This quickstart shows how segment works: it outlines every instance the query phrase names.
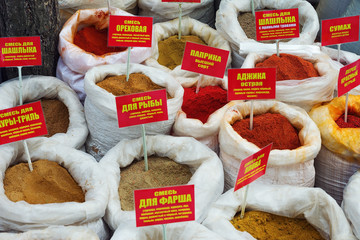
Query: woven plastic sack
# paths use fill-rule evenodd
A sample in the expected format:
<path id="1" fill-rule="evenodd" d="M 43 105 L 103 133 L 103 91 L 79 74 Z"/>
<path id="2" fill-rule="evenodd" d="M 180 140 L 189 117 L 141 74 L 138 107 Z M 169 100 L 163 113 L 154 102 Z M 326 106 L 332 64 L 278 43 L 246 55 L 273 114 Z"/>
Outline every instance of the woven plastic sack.
<path id="1" fill-rule="evenodd" d="M 168 21 L 179 17 L 179 3 L 175 2 L 163 2 L 160 0 L 138 0 L 139 11 L 139 15 L 153 17 L 153 22 L 156 23 Z M 215 17 L 214 4 L 214 0 L 203 0 L 199 3 L 190 3 L 182 2 L 181 5 L 182 16 L 187 16 L 197 20 L 214 28 Z"/>
<path id="2" fill-rule="evenodd" d="M 360 181 L 360 173 L 358 170 L 349 180 L 344 190 L 343 201 L 341 206 L 346 216 L 349 221 L 355 236 L 359 239 L 360 239 L 360 221 L 359 223 L 360 215 L 360 201 L 359 203 L 360 193 L 359 187 Z"/>
<path id="3" fill-rule="evenodd" d="M 74 37 L 77 31 L 82 28 L 91 25 L 95 25 L 96 28 L 103 29 L 108 27 L 109 17 L 107 8 L 102 8 L 98 9 L 88 9 L 78 10 L 64 25 L 59 35 L 59 42 L 58 49 L 60 56 L 56 73 L 57 77 L 66 82 L 73 88 L 74 88 L 83 102 L 85 96 L 83 86 L 84 82 L 83 79 L 86 72 L 93 67 L 106 64 L 126 63 L 127 59 L 127 51 L 114 53 L 110 53 L 100 56 L 87 52 L 83 50 L 73 43 Z M 134 47 L 131 49 L 130 62 L 135 63 L 141 63 L 151 55 L 151 48 L 139 47 Z M 134 16 L 133 15 L 119 9 L 112 8 L 112 15 L 130 16 Z"/>
<path id="4" fill-rule="evenodd" d="M 66 133 L 58 133 L 48 138 L 61 144 L 79 149 L 83 147 L 88 133 L 87 125 L 85 120 L 84 109 L 74 91 L 66 84 L 57 78 L 49 76 L 25 76 L 23 79 L 23 89 L 22 93 L 23 103 L 27 103 L 36 101 L 42 98 L 57 99 L 63 102 L 69 110 L 69 126 Z M 10 81 L 6 81 L 0 85 L 0 109 L 5 109 L 15 107 L 20 104 L 19 83 L 17 78 Z M 26 140 L 29 142 L 40 139 L 46 139 L 49 137 L 37 137 Z"/>
<path id="5" fill-rule="evenodd" d="M 289 104 L 298 106 L 308 111 L 316 104 L 326 101 L 330 101 L 332 99 L 338 75 L 334 68 L 330 64 L 331 59 L 326 55 L 320 52 L 319 48 L 315 46 L 309 46 L 309 48 L 304 46 L 288 46 L 288 49 L 280 52 L 291 54 L 313 63 L 320 76 L 318 77 L 307 78 L 302 80 L 285 80 L 276 82 L 276 99 Z M 242 67 L 243 68 L 254 68 L 256 64 L 265 60 L 265 59 L 277 52 L 265 52 L 261 54 L 253 53 L 248 54 Z"/>
<path id="6" fill-rule="evenodd" d="M 305 218 L 310 224 L 314 226 L 325 239 L 338 240 L 356 240 L 351 230 L 351 228 L 342 210 L 331 197 L 322 190 L 318 188 L 312 188 L 282 185 L 265 185 L 255 182 L 250 184 L 246 202 L 246 210 L 255 210 L 292 218 Z M 227 240 L 256 240 L 249 233 L 240 231 L 234 228 L 230 221 L 241 208 L 245 187 L 233 193 L 233 188 L 223 194 L 211 207 L 208 215 L 203 223 L 206 227 L 215 232 Z"/>
<path id="7" fill-rule="evenodd" d="M 135 126 L 120 128 L 118 126 L 117 113 L 115 100 L 115 96 L 95 84 L 101 81 L 110 75 L 126 75 L 126 65 L 116 64 L 113 65 L 106 65 L 93 68 L 85 75 L 85 89 L 87 96 L 84 108 L 90 134 L 86 142 L 87 151 L 91 154 L 98 160 L 110 149 L 123 139 L 134 139 L 141 136 L 141 126 Z M 183 89 L 179 83 L 170 75 L 165 73 L 160 70 L 137 64 L 131 64 L 130 69 L 130 73 L 141 73 L 149 77 L 155 83 L 166 88 L 167 91 L 172 98 L 167 100 L 168 114 L 168 120 L 146 124 L 146 134 L 150 135 L 163 134 L 170 134 L 171 129 L 177 113 L 182 105 L 183 95 Z"/>
<path id="8" fill-rule="evenodd" d="M 193 174 L 188 184 L 195 184 L 195 221 L 200 222 L 206 217 L 208 206 L 218 198 L 223 191 L 224 178 L 222 165 L 220 160 L 216 154 L 207 147 L 192 138 L 186 137 L 176 137 L 170 136 L 159 135 L 155 136 L 146 136 L 148 156 L 155 155 L 161 157 L 167 157 L 173 160 L 177 163 L 189 166 L 190 170 Z M 143 156 L 143 142 L 142 138 L 131 140 L 124 140 L 119 143 L 113 148 L 101 159 L 100 164 L 104 169 L 108 177 L 108 181 L 110 193 L 110 200 L 106 211 L 105 220 L 111 229 L 115 229 L 123 224 L 131 223 L 135 224 L 135 211 L 122 211 L 118 191 L 120 179 L 120 168 L 128 166 L 136 159 L 141 159 Z"/>
<path id="9" fill-rule="evenodd" d="M 302 146 L 292 150 L 271 150 L 268 161 L 266 175 L 257 181 L 264 183 L 277 184 L 285 184 L 310 187 L 314 185 L 315 173 L 313 162 L 320 149 L 321 144 L 320 137 L 320 133 L 316 125 L 304 111 L 299 108 L 295 107 L 276 101 L 255 101 L 253 109 L 253 114 L 258 115 L 266 113 L 278 113 L 286 117 L 289 121 L 299 132 L 299 138 Z M 233 129 L 232 124 L 236 121 L 244 118 L 250 116 L 251 102 L 244 102 L 231 107 L 226 113 L 221 124 L 219 135 L 220 157 L 223 163 L 225 175 L 225 191 L 234 186 L 240 165 L 241 161 L 251 155 L 259 151 L 259 147 L 243 138 Z"/>
<path id="10" fill-rule="evenodd" d="M 56 225 L 77 226 L 84 226 L 89 228 L 99 235 L 100 239 L 105 240 L 108 238 L 109 234 L 105 229 L 102 218 L 105 213 L 106 206 L 108 202 L 108 190 L 106 183 L 106 176 L 93 157 L 81 151 L 61 145 L 51 140 L 27 143 L 28 144 L 31 160 L 46 159 L 50 161 L 55 161 L 68 170 L 70 174 L 82 189 L 85 193 L 85 202 L 81 203 L 74 202 L 43 204 L 30 204 L 24 201 L 14 202 L 10 201 L 5 194 L 3 181 L 0 182 L 0 231 L 17 231 L 24 232 L 30 230 L 43 229 L 47 227 Z M 24 150 L 18 142 L 12 144 L 8 144 L 0 148 L 2 159 L 0 163 L 0 179 L 4 179 L 7 168 L 18 163 L 27 162 L 27 158 L 25 157 Z M 98 226 L 103 226 L 101 230 Z M 100 237 L 99 233 L 103 234 Z"/>
<path id="11" fill-rule="evenodd" d="M 0 233 L 0 240 L 49 240 L 47 239 L 56 240 L 99 240 L 99 237 L 91 230 L 87 228 L 83 227 L 77 227 L 71 226 L 67 227 L 63 226 L 52 226 L 54 227 L 49 227 L 45 229 L 39 230 L 32 230 L 22 233 Z"/>
<path id="12" fill-rule="evenodd" d="M 151 57 L 145 60 L 145 64 L 164 71 L 170 74 L 185 87 L 195 84 L 200 78 L 200 74 L 184 70 L 181 70 L 181 65 L 177 66 L 172 70 L 158 63 L 159 53 L 158 42 L 166 39 L 174 35 L 178 35 L 178 18 L 170 21 L 159 23 L 153 25 L 153 40 Z M 194 35 L 200 37 L 209 46 L 225 50 L 230 51 L 230 47 L 228 42 L 214 29 L 196 20 L 189 17 L 184 17 L 181 22 L 182 36 L 189 35 Z M 201 81 L 213 81 L 214 77 L 204 75 Z M 230 53 L 227 64 L 228 68 L 231 64 L 231 58 Z"/>
<path id="13" fill-rule="evenodd" d="M 274 48 L 275 44 L 262 43 L 252 39 L 248 38 L 238 22 L 238 13 L 251 12 L 251 0 L 244 0 L 240 1 L 234 0 L 222 0 L 220 3 L 219 9 L 216 13 L 216 21 L 215 25 L 218 32 L 227 40 L 228 40 L 231 46 L 233 59 L 232 66 L 234 68 L 240 68 L 247 54 L 251 52 L 257 52 L 261 53 L 264 50 Z M 319 22 L 316 11 L 311 4 L 303 0 L 295 0 L 291 1 L 285 0 L 254 0 L 254 5 L 255 9 L 262 9 L 266 8 L 271 9 L 283 9 L 298 8 L 299 12 L 299 23 L 302 27 L 299 38 L 292 39 L 288 42 L 281 42 L 280 44 L 282 49 L 282 45 L 305 45 L 314 43 L 319 27 Z"/>

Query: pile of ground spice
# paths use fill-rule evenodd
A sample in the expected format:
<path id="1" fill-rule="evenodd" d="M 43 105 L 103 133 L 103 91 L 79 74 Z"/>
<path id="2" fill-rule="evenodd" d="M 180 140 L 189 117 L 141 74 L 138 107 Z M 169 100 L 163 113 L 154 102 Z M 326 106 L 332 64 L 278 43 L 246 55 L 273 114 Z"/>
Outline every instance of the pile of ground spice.
<path id="1" fill-rule="evenodd" d="M 237 213 L 231 221 L 230 221 L 235 228 L 240 231 L 246 231 L 258 240 L 316 240 L 323 240 L 323 239 L 317 230 L 304 219 L 298 219 L 285 217 L 263 212 L 257 211 L 250 211 L 246 212 L 243 219 L 240 218 L 240 213 Z"/>
<path id="2" fill-rule="evenodd" d="M 5 173 L 4 186 L 6 196 L 13 202 L 22 201 L 32 204 L 62 203 L 65 202 L 85 202 L 85 196 L 82 190 L 75 181 L 66 169 L 59 165 L 58 163 L 44 159 L 42 159 L 37 161 L 33 162 L 33 170 L 31 173 L 27 163 L 21 163 L 8 168 Z"/>
<path id="3" fill-rule="evenodd" d="M 57 133 L 66 133 L 69 126 L 69 113 L 68 109 L 65 104 L 61 101 L 56 99 L 41 99 L 41 103 L 46 123 L 46 128 L 47 126 L 48 133 L 47 137 L 50 137 Z"/>
<path id="4" fill-rule="evenodd" d="M 210 115 L 214 112 L 228 103 L 227 98 L 227 91 L 218 86 L 207 86 L 199 89 L 199 91 L 196 95 L 196 87 L 184 88 L 184 93 L 182 109 L 186 114 L 188 118 L 193 118 L 198 119 L 204 123 L 206 123 Z"/>
<path id="5" fill-rule="evenodd" d="M 107 53 L 117 52 L 121 52 L 127 49 L 126 47 L 108 47 L 108 28 L 100 30 L 96 29 L 95 26 L 89 26 L 83 28 L 76 33 L 74 37 L 74 44 L 85 51 L 88 52 L 92 53 L 96 55 L 103 55 Z"/>
<path id="6" fill-rule="evenodd" d="M 354 115 L 348 114 L 347 117 L 347 122 L 345 122 L 345 114 L 343 114 L 335 121 L 337 125 L 341 128 L 360 128 L 360 117 Z"/>
<path id="7" fill-rule="evenodd" d="M 151 81 L 149 77 L 141 73 L 133 73 L 129 75 L 129 79 L 126 82 L 126 75 L 111 76 L 106 78 L 102 81 L 95 84 L 116 96 L 120 96 L 125 95 L 137 93 L 162 89 L 166 89 L 163 87 L 158 85 Z M 168 98 L 172 98 L 169 96 L 168 94 Z"/>
<path id="8" fill-rule="evenodd" d="M 186 42 L 191 42 L 199 44 L 206 45 L 206 43 L 201 39 L 197 36 L 191 35 L 185 36 L 181 36 L 181 39 L 178 39 L 178 35 L 174 35 L 164 40 L 158 42 L 158 46 L 159 56 L 157 60 L 161 65 L 165 66 L 170 69 L 173 69 L 179 65 L 181 65 L 185 47 Z"/>
<path id="9" fill-rule="evenodd" d="M 298 132 L 291 124 L 288 119 L 280 114 L 276 113 L 266 113 L 264 114 L 254 116 L 253 121 L 253 129 L 251 130 L 249 129 L 250 123 L 250 119 L 248 118 L 236 121 L 232 126 L 235 131 L 243 138 L 261 148 L 262 148 L 273 142 L 272 149 L 280 149 L 278 150 L 287 149 L 295 149 L 301 146 L 300 141 L 298 136 Z"/>
<path id="10" fill-rule="evenodd" d="M 287 80 L 300 80 L 313 77 L 319 77 L 319 73 L 314 67 L 312 63 L 308 61 L 294 55 L 282 53 L 279 57 L 275 54 L 266 59 L 262 62 L 257 63 L 255 66 L 261 68 L 265 67 L 276 68 L 277 72 L 276 76 L 278 81 Z"/>
<path id="11" fill-rule="evenodd" d="M 132 164 L 125 168 L 121 168 L 120 176 L 121 176 L 119 187 L 118 191 L 121 203 L 121 209 L 125 211 L 130 211 L 134 210 L 133 190 L 160 187 L 182 185 L 186 184 L 191 180 L 192 175 L 188 166 L 186 165 L 179 164 L 166 157 L 158 157 L 152 156 L 148 158 L 148 171 L 144 171 L 145 167 L 145 164 L 143 160 L 139 161 L 134 161 Z"/>

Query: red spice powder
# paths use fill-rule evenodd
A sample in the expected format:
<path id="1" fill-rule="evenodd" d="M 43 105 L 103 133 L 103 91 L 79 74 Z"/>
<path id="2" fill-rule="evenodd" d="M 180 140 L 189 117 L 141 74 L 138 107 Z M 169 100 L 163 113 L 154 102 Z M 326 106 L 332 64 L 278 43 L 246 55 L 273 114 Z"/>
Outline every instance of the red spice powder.
<path id="1" fill-rule="evenodd" d="M 184 93 L 182 109 L 187 115 L 188 118 L 193 118 L 198 119 L 204 123 L 206 123 L 210 115 L 214 112 L 228 103 L 227 98 L 227 91 L 218 86 L 205 86 L 207 87 L 200 88 L 198 94 L 195 93 L 197 87 L 184 88 Z"/>
<path id="2" fill-rule="evenodd" d="M 117 52 L 121 52 L 127 49 L 126 47 L 108 47 L 107 45 L 108 33 L 108 29 L 104 29 L 100 30 L 97 29 L 93 26 L 87 26 L 89 27 L 85 27 L 76 33 L 74 39 L 74 44 L 76 45 L 87 52 L 94 53 L 92 54 L 99 55 L 103 55 L 107 53 Z"/>
<path id="3" fill-rule="evenodd" d="M 288 80 L 300 80 L 312 77 L 319 77 L 319 74 L 311 62 L 308 61 L 296 56 L 288 54 L 280 54 L 279 58 L 276 54 L 275 54 L 261 62 L 256 64 L 255 67 L 276 67 L 277 71 L 277 81 Z"/>
<path id="4" fill-rule="evenodd" d="M 360 117 L 353 115 L 348 114 L 347 118 L 347 122 L 344 121 L 345 117 L 345 115 L 343 114 L 335 121 L 337 125 L 341 128 L 360 128 Z"/>
<path id="5" fill-rule="evenodd" d="M 289 150 L 295 149 L 301 146 L 300 141 L 298 136 L 298 132 L 291 124 L 288 119 L 280 114 L 276 113 L 265 113 L 265 114 L 254 116 L 253 121 L 253 130 L 249 130 L 249 125 L 250 119 L 246 118 L 235 122 L 232 127 L 240 136 L 248 141 L 253 143 L 260 148 L 264 147 L 273 142 L 272 149 L 291 149 Z"/>

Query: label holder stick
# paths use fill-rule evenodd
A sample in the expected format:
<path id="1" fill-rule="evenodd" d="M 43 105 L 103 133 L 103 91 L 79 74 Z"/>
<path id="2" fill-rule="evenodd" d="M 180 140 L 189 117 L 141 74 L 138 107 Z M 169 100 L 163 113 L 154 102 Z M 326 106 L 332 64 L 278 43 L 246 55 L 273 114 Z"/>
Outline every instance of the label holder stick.
<path id="1" fill-rule="evenodd" d="M 348 114 L 348 104 L 349 94 L 347 91 L 346 95 L 345 112 L 344 121 L 347 122 Z"/>
<path id="2" fill-rule="evenodd" d="M 127 60 L 126 76 L 126 80 L 127 82 L 129 78 L 130 66 L 130 61 L 131 47 L 128 47 Z"/>
<path id="3" fill-rule="evenodd" d="M 178 38 L 180 41 L 182 33 L 181 32 L 181 27 L 182 13 L 182 5 L 183 4 L 179 3 L 179 17 L 178 32 Z"/>
<path id="4" fill-rule="evenodd" d="M 198 93 L 201 85 L 202 77 L 203 79 L 203 74 L 200 74 L 199 77 L 199 79 L 197 83 L 196 90 L 196 95 Z"/>
<path id="5" fill-rule="evenodd" d="M 251 105 L 250 110 L 250 124 L 249 129 L 252 130 L 253 130 L 253 100 L 250 100 Z"/>
<path id="6" fill-rule="evenodd" d="M 279 39 L 276 39 L 276 49 L 277 55 L 279 58 Z"/>
<path id="7" fill-rule="evenodd" d="M 143 124 L 141 124 L 142 132 L 143 145 L 144 153 L 145 170 L 146 171 L 148 171 L 148 162 L 147 149 L 146 140 L 145 125 Z"/>
<path id="8" fill-rule="evenodd" d="M 166 228 L 165 230 L 166 226 L 165 224 L 162 224 L 163 236 L 163 240 L 166 240 Z"/>
<path id="9" fill-rule="evenodd" d="M 251 0 L 251 5 L 252 15 L 255 16 L 255 9 L 254 4 L 254 0 Z"/>
<path id="10" fill-rule="evenodd" d="M 243 219 L 245 213 L 246 203 L 247 197 L 249 186 L 251 184 L 248 184 L 245 189 L 244 196 L 242 203 L 241 213 L 240 218 Z"/>

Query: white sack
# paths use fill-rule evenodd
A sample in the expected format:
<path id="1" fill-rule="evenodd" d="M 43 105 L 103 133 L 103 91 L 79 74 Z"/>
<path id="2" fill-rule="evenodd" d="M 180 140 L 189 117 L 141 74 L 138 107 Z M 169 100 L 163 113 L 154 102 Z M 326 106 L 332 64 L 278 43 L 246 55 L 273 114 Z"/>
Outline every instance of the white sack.
<path id="1" fill-rule="evenodd" d="M 86 72 L 93 67 L 106 64 L 125 63 L 127 62 L 127 51 L 114 53 L 110 53 L 100 56 L 87 52 L 83 50 L 73 43 L 74 37 L 77 31 L 82 28 L 90 25 L 94 25 L 99 29 L 103 29 L 108 27 L 109 17 L 107 8 L 103 8 L 99 9 L 88 9 L 78 10 L 64 25 L 59 35 L 59 42 L 58 49 L 61 59 L 64 64 L 59 64 L 57 67 L 57 76 L 61 79 L 66 82 L 73 88 L 73 85 L 78 86 L 77 81 L 84 81 L 78 79 L 78 74 L 85 75 Z M 139 47 L 131 47 L 130 63 L 141 63 L 151 55 L 151 48 Z M 130 16 L 134 16 L 133 15 L 119 9 L 112 8 L 112 15 Z M 83 94 L 85 90 L 81 89 L 81 93 Z M 82 97 L 81 100 L 85 100 Z"/>
<path id="2" fill-rule="evenodd" d="M 320 149 L 321 145 L 320 133 L 316 125 L 306 113 L 306 112 L 298 108 L 276 101 L 254 101 L 253 115 L 263 114 L 268 112 L 273 113 L 279 113 L 288 119 L 291 124 L 299 131 L 299 136 L 301 147 L 291 150 L 280 150 L 276 149 L 270 151 L 266 173 L 267 174 L 257 181 L 264 183 L 297 185 L 300 186 L 314 186 L 315 172 L 313 164 L 314 160 Z M 251 102 L 246 102 L 235 105 L 228 110 L 225 115 L 220 126 L 219 136 L 220 158 L 223 163 L 225 175 L 225 191 L 234 186 L 240 165 L 241 161 L 251 155 L 259 151 L 259 147 L 243 138 L 233 129 L 232 124 L 236 121 L 244 118 L 250 115 Z"/>
<path id="3" fill-rule="evenodd" d="M 158 63 L 159 53 L 158 42 L 166 39 L 170 37 L 178 34 L 178 23 L 179 19 L 175 19 L 170 21 L 159 23 L 153 25 L 153 38 L 152 51 L 151 55 L 145 62 L 146 65 L 162 70 L 170 74 L 185 87 L 190 86 L 196 83 L 200 79 L 200 74 L 191 71 L 181 70 L 181 65 L 177 66 L 172 70 Z M 193 35 L 197 36 L 203 40 L 208 46 L 218 48 L 225 50 L 230 51 L 230 47 L 228 42 L 214 29 L 194 19 L 188 17 L 184 17 L 181 22 L 182 36 L 189 35 Z M 202 81 L 214 81 L 215 78 L 207 75 L 203 75 Z M 231 57 L 229 53 L 229 57 L 227 63 L 227 67 L 231 66 Z"/>
<path id="4" fill-rule="evenodd" d="M 224 178 L 222 165 L 220 160 L 216 154 L 207 147 L 192 138 L 186 137 L 177 137 L 161 135 L 155 136 L 146 136 L 148 156 L 155 155 L 161 157 L 167 157 L 180 164 L 186 164 L 190 169 L 193 174 L 188 184 L 195 184 L 195 220 L 200 223 L 206 216 L 209 205 L 217 199 L 223 191 Z M 108 224 L 110 228 L 114 230 L 122 224 L 129 223 L 135 225 L 135 211 L 125 211 L 121 210 L 121 203 L 119 197 L 118 191 L 120 179 L 120 168 L 128 166 L 136 159 L 141 159 L 143 156 L 143 147 L 142 138 L 131 140 L 123 140 L 113 148 L 101 159 L 100 164 L 104 169 L 108 178 L 108 182 L 110 193 L 109 203 L 105 215 L 105 220 Z"/>
<path id="5" fill-rule="evenodd" d="M 52 226 L 45 229 L 39 230 L 32 230 L 22 233 L 0 233 L 0 240 L 58 240 L 99 240 L 99 238 L 93 231 L 89 229 L 84 227 L 80 227 L 68 226 L 69 227 L 61 226 Z"/>
<path id="6" fill-rule="evenodd" d="M 134 139 L 141 136 L 141 128 L 139 125 L 121 128 L 118 127 L 117 112 L 116 107 L 115 96 L 95 84 L 102 81 L 109 75 L 126 75 L 126 65 L 117 64 L 119 65 L 106 65 L 93 68 L 85 75 L 85 89 L 87 96 L 85 103 L 85 113 L 90 135 L 86 142 L 87 151 L 93 155 L 98 161 L 111 148 L 123 139 Z M 141 73 L 149 77 L 155 83 L 166 88 L 167 91 L 172 98 L 167 100 L 168 114 L 168 121 L 163 121 L 150 123 L 145 125 L 146 130 L 146 134 L 150 135 L 161 134 L 169 134 L 175 119 L 175 117 L 182 104 L 184 90 L 178 82 L 171 76 L 157 69 L 137 64 L 131 64 L 130 69 L 130 73 Z"/>
<path id="7" fill-rule="evenodd" d="M 49 76 L 25 76 L 23 79 L 23 103 L 27 103 L 36 101 L 42 98 L 56 99 L 62 101 L 68 109 L 69 113 L 69 126 L 66 133 L 58 133 L 48 138 L 61 144 L 79 149 L 84 145 L 88 132 L 87 124 L 85 120 L 84 109 L 74 91 L 66 84 L 57 78 Z M 0 85 L 0 109 L 5 109 L 14 107 L 20 105 L 19 86 L 19 82 L 17 78 L 10 81 L 6 81 Z M 26 140 L 29 142 L 40 139 L 46 139 L 49 137 L 37 137 Z"/>
<path id="8" fill-rule="evenodd" d="M 326 101 L 330 101 L 332 99 L 338 75 L 334 68 L 330 64 L 331 59 L 326 55 L 320 52 L 316 46 L 299 46 L 301 47 L 293 46 L 289 46 L 287 50 L 281 51 L 279 53 L 288 53 L 304 59 L 313 63 L 320 76 L 318 77 L 307 78 L 302 80 L 285 80 L 276 82 L 276 99 L 283 102 L 301 107 L 308 111 L 316 104 Z M 252 53 L 248 54 L 242 67 L 243 68 L 254 68 L 256 64 L 263 61 L 275 53 L 270 51 L 262 54 Z"/>
<path id="9" fill-rule="evenodd" d="M 233 58 L 238 60 L 233 62 L 233 68 L 240 68 L 244 59 L 248 53 L 256 51 L 261 52 L 261 49 L 267 49 L 276 44 L 262 43 L 247 37 L 238 20 L 239 13 L 251 12 L 251 0 L 222 0 L 220 3 L 219 9 L 216 13 L 216 21 L 215 25 L 218 32 L 230 43 L 232 50 Z M 299 45 L 312 44 L 314 41 L 319 30 L 319 23 L 317 13 L 311 4 L 303 0 L 294 0 L 290 1 L 286 0 L 254 0 L 254 5 L 255 9 L 262 9 L 266 8 L 271 9 L 283 9 L 298 8 L 299 12 L 299 24 L 303 27 L 301 32 L 299 38 L 294 38 L 287 42 L 281 42 L 280 45 Z"/>
<path id="10" fill-rule="evenodd" d="M 310 188 L 293 186 L 279 185 L 265 185 L 254 182 L 249 187 L 247 198 L 247 210 L 253 210 L 262 211 L 282 216 L 294 218 L 304 218 L 312 225 L 325 235 L 326 239 L 337 240 L 356 240 L 351 230 L 351 228 L 342 210 L 333 199 L 322 190 L 318 188 Z M 217 233 L 225 239 L 230 240 L 255 240 L 249 233 L 239 231 L 233 227 L 230 221 L 241 208 L 245 187 L 233 193 L 233 188 L 223 194 L 211 207 L 208 215 L 203 224 L 211 230 Z"/>
<path id="11" fill-rule="evenodd" d="M 360 183 L 360 172 L 358 171 L 350 178 L 348 183 L 344 190 L 343 200 L 342 204 L 342 208 L 346 216 L 349 221 L 353 231 L 355 235 L 359 240 L 360 238 L 360 201 L 359 202 L 360 196 L 360 191 L 359 187 Z"/>
<path id="12" fill-rule="evenodd" d="M 24 201 L 15 202 L 11 201 L 6 197 L 3 182 L 7 168 L 18 163 L 27 162 L 27 158 L 25 157 L 24 150 L 21 146 L 20 142 L 6 145 L 0 149 L 0 156 L 2 156 L 0 163 L 0 231 L 9 231 L 13 230 L 22 232 L 30 230 L 44 229 L 44 228 L 55 225 L 68 225 L 85 226 L 97 233 L 102 233 L 104 237 L 102 240 L 106 240 L 108 235 L 103 234 L 101 229 L 98 227 L 102 221 L 108 201 L 108 189 L 106 183 L 106 176 L 93 157 L 81 151 L 61 145 L 51 140 L 43 141 L 34 141 L 28 144 L 30 155 L 33 162 L 39 159 L 46 159 L 51 161 L 55 161 L 68 170 L 70 174 L 82 189 L 85 193 L 85 202 L 81 203 L 74 202 L 43 204 L 30 204 Z"/>

